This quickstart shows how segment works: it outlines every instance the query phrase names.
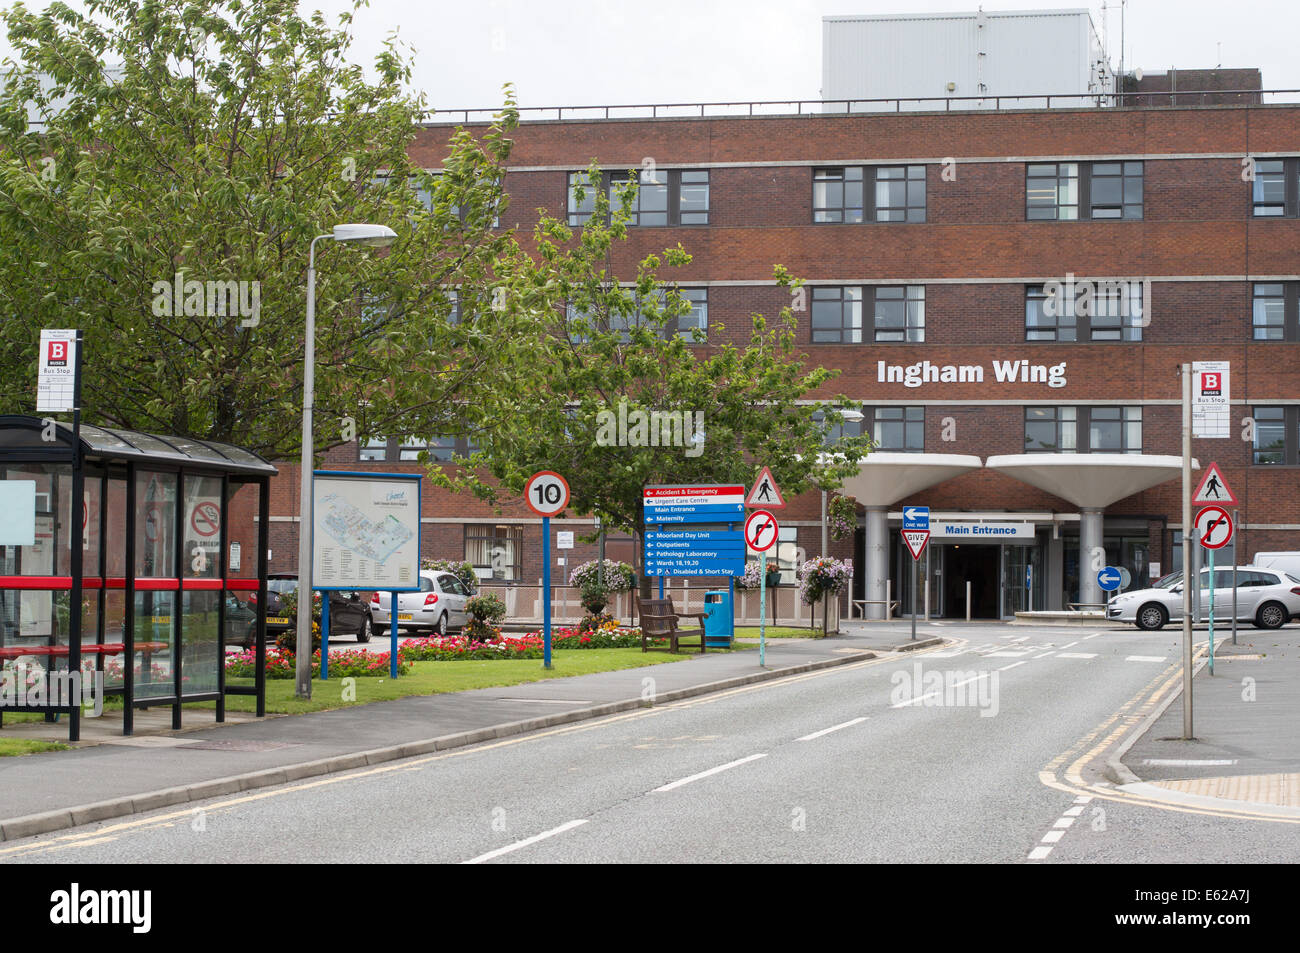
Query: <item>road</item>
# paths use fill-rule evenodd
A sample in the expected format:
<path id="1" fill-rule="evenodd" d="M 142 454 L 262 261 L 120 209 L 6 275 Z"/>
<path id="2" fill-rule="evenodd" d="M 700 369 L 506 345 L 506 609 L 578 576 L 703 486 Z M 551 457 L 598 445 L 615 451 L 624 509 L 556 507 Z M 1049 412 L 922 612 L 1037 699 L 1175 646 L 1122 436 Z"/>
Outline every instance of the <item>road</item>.
<path id="1" fill-rule="evenodd" d="M 524 736 L 136 817 L 0 845 L 0 861 L 30 863 L 206 862 L 216 858 L 246 862 L 836 862 L 1290 862 L 1300 855 L 1300 824 L 1166 809 L 1081 790 L 1066 778 L 1071 761 L 1176 669 L 1180 634 L 1172 629 L 1158 633 L 954 624 L 936 630 L 954 641 L 942 649 L 892 656 Z"/>

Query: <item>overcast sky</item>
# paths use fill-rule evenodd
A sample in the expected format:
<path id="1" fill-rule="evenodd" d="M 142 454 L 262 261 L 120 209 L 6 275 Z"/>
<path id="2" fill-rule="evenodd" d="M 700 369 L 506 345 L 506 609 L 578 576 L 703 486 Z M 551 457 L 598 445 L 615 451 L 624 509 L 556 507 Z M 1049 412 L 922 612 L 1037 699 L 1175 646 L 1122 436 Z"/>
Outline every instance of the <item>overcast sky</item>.
<path id="1" fill-rule="evenodd" d="M 831 15 L 974 10 L 978 2 L 881 0 L 437 0 L 375 0 L 356 17 L 356 59 L 368 65 L 385 34 L 393 30 L 418 51 L 414 81 L 437 109 L 498 106 L 502 83 L 513 82 L 524 106 L 818 99 L 821 82 L 821 17 Z M 1266 89 L 1300 88 L 1300 4 L 1295 0 L 1130 0 L 1125 13 L 1126 68 L 1163 69 L 1259 66 Z M 1090 7 L 1097 30 L 1104 29 L 1101 3 L 1052 3 L 1048 0 L 994 0 L 985 5 L 992 10 Z M 1119 62 L 1120 4 L 1113 0 L 1106 15 L 1112 64 Z M 344 0 L 302 0 L 300 7 L 336 14 L 348 6 Z M 29 8 L 41 8 L 42 0 L 26 0 Z"/>

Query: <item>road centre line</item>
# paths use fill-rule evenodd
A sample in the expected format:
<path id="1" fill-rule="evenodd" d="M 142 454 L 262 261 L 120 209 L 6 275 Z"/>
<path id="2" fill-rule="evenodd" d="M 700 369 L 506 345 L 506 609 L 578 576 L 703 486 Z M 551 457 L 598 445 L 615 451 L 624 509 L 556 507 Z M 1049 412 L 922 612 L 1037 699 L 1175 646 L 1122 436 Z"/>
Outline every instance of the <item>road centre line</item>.
<path id="1" fill-rule="evenodd" d="M 1040 659 L 1054 654 L 1054 651 L 1048 651 L 1032 657 L 1035 659 Z"/>
<path id="2" fill-rule="evenodd" d="M 577 819 L 515 843 L 486 853 L 462 862 L 464 864 L 478 864 L 518 850 L 588 823 L 587 819 Z"/>
<path id="3" fill-rule="evenodd" d="M 1068 649 L 1078 644 L 1079 640 L 1077 640 L 1059 647 L 1061 650 Z"/>
<path id="4" fill-rule="evenodd" d="M 1023 660 L 1020 661 L 1014 662 L 999 669 L 996 671 L 1005 671 L 1027 663 Z"/>
<path id="5" fill-rule="evenodd" d="M 719 701 L 736 695 L 894 662 L 895 658 L 883 656 L 848 664 L 757 683 L 678 702 L 639 709 L 546 730 L 530 732 L 482 744 L 465 746 L 416 758 L 405 758 L 364 769 L 333 773 L 303 782 L 269 788 L 212 803 L 204 809 L 210 812 L 232 809 L 242 805 L 312 789 L 398 771 L 418 769 L 432 763 L 558 736 L 592 731 L 625 721 L 636 720 Z M 65 842 L 83 842 L 89 838 L 113 834 L 146 830 L 175 820 L 192 817 L 194 807 L 186 806 L 182 809 L 143 818 L 138 816 L 89 831 L 59 835 L 40 843 L 0 847 L 0 856 L 46 852 Z M 922 649 L 914 655 L 929 655 L 931 651 Z"/>
<path id="6" fill-rule="evenodd" d="M 815 739 L 836 731 L 845 728 L 864 722 L 868 718 L 864 717 L 859 717 L 849 721 L 806 735 L 797 739 L 799 741 L 807 741 Z"/>
<path id="7" fill-rule="evenodd" d="M 1094 653 L 1071 653 L 1063 652 L 1058 655 L 1059 658 L 1068 659 L 1093 659 L 1098 656 Z"/>
<path id="8" fill-rule="evenodd" d="M 1162 662 L 1166 661 L 1166 657 L 1162 656 L 1161 657 L 1136 655 L 1131 655 L 1126 657 L 1125 661 L 1154 662 Z"/>
<path id="9" fill-rule="evenodd" d="M 693 782 L 719 773 L 752 761 L 766 757 L 766 753 L 759 753 L 730 762 L 664 785 L 654 789 L 656 793 L 670 791 Z"/>

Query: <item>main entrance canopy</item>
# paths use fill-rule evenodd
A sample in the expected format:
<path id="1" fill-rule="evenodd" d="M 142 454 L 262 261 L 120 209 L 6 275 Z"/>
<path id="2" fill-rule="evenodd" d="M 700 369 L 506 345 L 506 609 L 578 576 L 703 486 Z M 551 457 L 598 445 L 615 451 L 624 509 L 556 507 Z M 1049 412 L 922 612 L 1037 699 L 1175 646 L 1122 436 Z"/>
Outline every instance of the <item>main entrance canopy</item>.
<path id="1" fill-rule="evenodd" d="M 256 607 L 265 606 L 269 478 L 278 471 L 249 450 L 215 442 L 82 425 L 79 440 L 68 425 L 26 416 L 0 415 L 0 658 L 8 678 L 45 679 L 62 671 L 64 684 L 81 686 L 102 677 L 104 692 L 124 697 L 123 734 L 131 734 L 134 708 L 170 704 L 173 726 L 179 729 L 183 702 L 216 701 L 217 721 L 223 721 L 226 694 L 256 695 L 258 716 L 265 712 L 265 617 Z M 78 739 L 83 691 L 78 699 L 60 693 L 1 701 L 0 711 L 37 711 L 51 721 L 58 712 L 69 713 L 69 739 Z M 256 645 L 256 676 L 249 684 L 227 685 L 224 648 L 231 640 Z"/>

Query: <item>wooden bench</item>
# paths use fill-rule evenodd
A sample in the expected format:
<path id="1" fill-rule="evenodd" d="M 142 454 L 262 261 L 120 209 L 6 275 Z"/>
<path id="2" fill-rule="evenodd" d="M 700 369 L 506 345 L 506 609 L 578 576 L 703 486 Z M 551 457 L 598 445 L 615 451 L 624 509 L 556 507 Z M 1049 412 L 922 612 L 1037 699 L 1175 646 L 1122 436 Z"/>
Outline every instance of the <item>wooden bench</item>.
<path id="1" fill-rule="evenodd" d="M 682 637 L 693 639 L 698 636 L 701 655 L 706 651 L 706 641 L 704 629 L 704 622 L 709 613 L 698 613 L 682 614 L 676 613 L 671 599 L 648 599 L 639 601 L 639 622 L 642 632 L 642 651 L 660 650 L 678 653 Z M 699 629 L 680 630 L 676 621 L 681 618 L 694 618 L 699 620 Z M 669 646 L 650 648 L 650 639 L 667 639 Z"/>

